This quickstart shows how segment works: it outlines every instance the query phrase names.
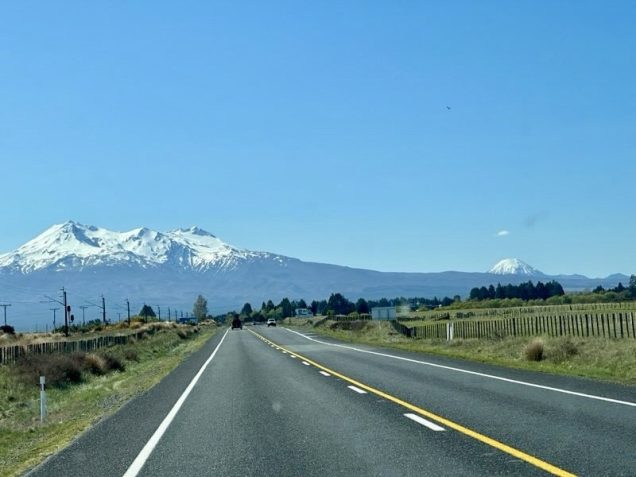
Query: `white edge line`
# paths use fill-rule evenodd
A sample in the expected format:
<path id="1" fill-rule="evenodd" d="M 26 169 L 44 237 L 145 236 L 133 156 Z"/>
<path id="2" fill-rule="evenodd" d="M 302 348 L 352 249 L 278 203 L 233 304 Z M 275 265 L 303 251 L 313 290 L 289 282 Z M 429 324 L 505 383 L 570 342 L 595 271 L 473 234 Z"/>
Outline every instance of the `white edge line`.
<path id="1" fill-rule="evenodd" d="M 228 329 L 210 356 L 202 366 L 169 412 L 151 437 L 132 463 L 123 476 L 124 477 L 136 477 L 141 470 L 161 438 L 171 423 L 203 373 L 216 354 L 228 333 Z"/>
<path id="2" fill-rule="evenodd" d="M 367 392 L 355 386 L 351 385 L 348 386 L 348 388 L 359 394 L 367 394 Z"/>
<path id="3" fill-rule="evenodd" d="M 488 378 L 525 386 L 537 388 L 561 393 L 590 399 L 608 402 L 634 407 L 636 407 L 636 402 L 625 401 L 594 395 L 572 391 L 564 389 L 531 383 L 473 371 L 463 369 L 444 365 L 392 355 L 338 344 L 330 343 L 314 339 L 296 331 L 285 328 L 289 331 L 310 340 L 321 344 L 353 350 L 358 352 L 371 354 L 434 367 Z"/>
<path id="4" fill-rule="evenodd" d="M 436 432 L 445 431 L 445 428 L 442 427 L 415 414 L 410 413 L 406 413 L 404 416 Z"/>

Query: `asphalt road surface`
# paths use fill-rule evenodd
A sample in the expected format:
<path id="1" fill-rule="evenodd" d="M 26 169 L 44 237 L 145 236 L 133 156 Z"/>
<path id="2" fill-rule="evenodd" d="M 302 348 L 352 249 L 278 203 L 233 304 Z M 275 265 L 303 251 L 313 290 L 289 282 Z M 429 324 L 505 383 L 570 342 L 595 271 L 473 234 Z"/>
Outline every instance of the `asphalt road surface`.
<path id="1" fill-rule="evenodd" d="M 219 333 L 152 390 L 135 399 L 77 439 L 72 444 L 31 472 L 33 476 L 309 476 L 353 475 L 368 476 L 547 475 L 636 476 L 636 388 L 507 369 L 462 361 L 359 345 L 351 345 L 279 327 L 258 326 Z"/>

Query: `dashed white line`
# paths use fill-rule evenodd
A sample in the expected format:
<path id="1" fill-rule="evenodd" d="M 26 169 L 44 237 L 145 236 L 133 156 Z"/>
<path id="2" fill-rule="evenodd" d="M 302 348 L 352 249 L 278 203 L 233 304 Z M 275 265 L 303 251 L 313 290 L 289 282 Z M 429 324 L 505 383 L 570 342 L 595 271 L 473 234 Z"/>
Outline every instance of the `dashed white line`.
<path id="1" fill-rule="evenodd" d="M 494 375 L 472 371 L 460 368 L 419 360 L 379 352 L 318 340 L 299 332 L 285 328 L 289 332 L 296 334 L 308 340 L 328 346 L 337 347 L 363 353 L 404 361 L 457 372 L 478 376 L 510 383 L 520 385 L 551 391 L 584 398 L 624 405 L 632 407 L 636 407 L 636 401 L 626 401 L 564 389 L 517 380 Z"/>
<path id="2" fill-rule="evenodd" d="M 348 388 L 359 394 L 367 394 L 367 392 L 355 386 L 351 385 L 348 386 Z"/>
<path id="3" fill-rule="evenodd" d="M 444 431 L 446 430 L 442 427 L 415 414 L 410 413 L 406 413 L 404 416 L 436 432 Z"/>
<path id="4" fill-rule="evenodd" d="M 321 375 L 329 377 L 331 376 L 330 374 L 326 372 L 321 370 L 320 372 L 319 370 L 320 374 L 323 374 Z"/>

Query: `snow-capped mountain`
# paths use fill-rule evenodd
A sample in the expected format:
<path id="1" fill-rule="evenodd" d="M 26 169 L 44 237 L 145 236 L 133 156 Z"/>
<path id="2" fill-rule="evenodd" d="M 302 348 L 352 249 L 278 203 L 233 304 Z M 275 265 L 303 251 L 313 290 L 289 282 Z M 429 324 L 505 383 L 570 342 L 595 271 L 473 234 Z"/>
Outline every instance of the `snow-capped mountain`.
<path id="1" fill-rule="evenodd" d="M 487 273 L 501 275 L 514 275 L 537 276 L 543 275 L 543 273 L 524 262 L 516 258 L 508 258 L 500 261 L 491 268 Z"/>
<path id="2" fill-rule="evenodd" d="M 0 299 L 11 303 L 11 323 L 23 330 L 50 324 L 50 304 L 37 304 L 64 286 L 73 307 L 94 303 L 101 294 L 107 299 L 107 319 L 113 319 L 124 310 L 123 305 L 128 298 L 134 311 L 146 303 L 163 308 L 190 310 L 198 293 L 208 298 L 210 313 L 217 314 L 240 308 L 246 301 L 255 306 L 269 299 L 279 301 L 283 298 L 312 300 L 328 298 L 331 293 L 338 292 L 353 300 L 360 298 L 373 299 L 398 296 L 423 297 L 466 296 L 471 288 L 496 283 L 499 279 L 491 274 L 506 274 L 501 283 L 517 284 L 530 279 L 556 279 L 568 290 L 580 290 L 597 286 L 612 287 L 629 279 L 623 275 L 613 275 L 604 279 L 590 279 L 580 275 L 548 277 L 519 260 L 510 259 L 500 262 L 488 273 L 447 272 L 433 273 L 413 273 L 381 272 L 321 263 L 304 262 L 298 259 L 265 252 L 256 252 L 233 247 L 211 234 L 195 227 L 164 232 L 141 228 L 125 232 L 116 232 L 71 221 L 52 227 L 12 252 L 0 255 Z M 98 308 L 91 307 L 87 310 L 87 319 L 96 318 L 90 314 Z"/>
<path id="3" fill-rule="evenodd" d="M 280 261 L 284 258 L 261 252 L 254 252 L 238 249 L 225 243 L 213 235 L 199 228 L 179 229 L 163 233 L 140 227 L 127 232 L 116 232 L 92 226 L 87 226 L 71 221 L 51 227 L 13 252 L 0 256 L 0 266 L 24 273 L 29 273 L 40 270 L 50 270 L 81 269 L 100 266 L 138 266 L 144 268 L 163 266 L 173 266 L 183 269 L 202 271 L 212 268 L 217 269 L 233 269 L 240 263 L 247 260 L 266 257 Z"/>

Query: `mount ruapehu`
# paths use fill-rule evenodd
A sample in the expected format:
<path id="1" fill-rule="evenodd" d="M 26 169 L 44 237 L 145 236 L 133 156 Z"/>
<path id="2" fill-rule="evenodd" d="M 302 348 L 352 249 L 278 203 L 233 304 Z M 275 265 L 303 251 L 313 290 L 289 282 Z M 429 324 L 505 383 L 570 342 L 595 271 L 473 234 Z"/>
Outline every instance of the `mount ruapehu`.
<path id="1" fill-rule="evenodd" d="M 466 296 L 472 287 L 500 283 L 518 283 L 529 280 L 558 280 L 567 290 L 578 290 L 602 285 L 608 287 L 629 279 L 626 275 L 617 274 L 601 279 L 591 279 L 581 275 L 546 275 L 517 259 L 502 260 L 486 273 L 449 272 L 429 273 L 405 273 L 383 272 L 327 264 L 307 262 L 277 254 L 239 249 L 196 227 L 163 232 L 140 228 L 121 233 L 70 221 L 51 227 L 14 251 L 0 255 L 0 300 L 11 304 L 9 322 L 19 329 L 32 329 L 35 324 L 41 329 L 52 320 L 51 304 L 43 303 L 45 295 L 56 296 L 62 285 L 67 289 L 70 303 L 79 317 L 79 305 L 87 305 L 86 320 L 99 317 L 98 308 L 93 306 L 102 294 L 106 297 L 108 319 L 115 320 L 125 311 L 123 305 L 126 298 L 130 299 L 132 312 L 136 313 L 143 303 L 155 306 L 190 311 L 197 294 L 203 294 L 208 300 L 211 313 L 218 314 L 248 302 L 255 306 L 268 299 L 279 300 L 286 296 L 290 298 L 323 299 L 333 292 L 341 292 L 350 299 L 404 296 L 438 297 L 459 295 Z"/>

